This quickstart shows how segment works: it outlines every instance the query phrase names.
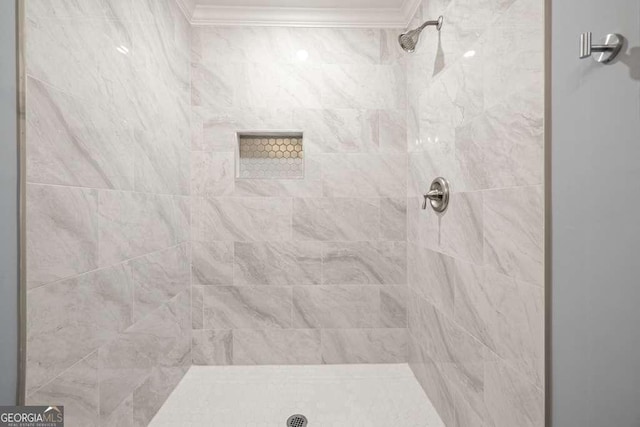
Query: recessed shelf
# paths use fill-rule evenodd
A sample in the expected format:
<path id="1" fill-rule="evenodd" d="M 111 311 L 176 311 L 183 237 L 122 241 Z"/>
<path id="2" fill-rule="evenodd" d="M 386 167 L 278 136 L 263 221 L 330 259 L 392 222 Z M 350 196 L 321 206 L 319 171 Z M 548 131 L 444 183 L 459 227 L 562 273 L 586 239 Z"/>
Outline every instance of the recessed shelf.
<path id="1" fill-rule="evenodd" d="M 250 132 L 237 132 L 238 140 L 236 154 L 236 178 L 243 179 L 304 179 L 304 157 L 303 136 L 302 132 L 276 131 L 264 132 L 252 131 Z"/>

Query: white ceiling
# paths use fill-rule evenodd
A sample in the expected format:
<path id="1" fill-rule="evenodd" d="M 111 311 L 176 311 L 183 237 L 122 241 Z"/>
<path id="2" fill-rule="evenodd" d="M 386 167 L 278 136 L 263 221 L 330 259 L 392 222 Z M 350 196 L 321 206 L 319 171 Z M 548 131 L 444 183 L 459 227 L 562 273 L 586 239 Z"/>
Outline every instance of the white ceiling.
<path id="1" fill-rule="evenodd" d="M 340 27 L 397 28 L 406 27 L 419 5 L 420 0 L 176 0 L 189 20 L 195 25 L 249 25 L 274 26 Z"/>
<path id="2" fill-rule="evenodd" d="M 196 0 L 196 5 L 228 6 L 241 7 L 270 7 L 303 8 L 338 8 L 345 9 L 354 8 L 361 9 L 376 8 L 389 8 L 398 9 L 402 7 L 404 0 Z"/>

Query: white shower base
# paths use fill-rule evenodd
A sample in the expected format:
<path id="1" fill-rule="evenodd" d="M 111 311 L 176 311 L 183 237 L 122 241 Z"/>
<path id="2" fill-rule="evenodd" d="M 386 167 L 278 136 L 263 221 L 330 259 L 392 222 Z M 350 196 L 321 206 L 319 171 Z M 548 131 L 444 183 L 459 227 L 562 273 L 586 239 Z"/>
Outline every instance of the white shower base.
<path id="1" fill-rule="evenodd" d="M 300 413 L 308 418 L 308 427 L 445 427 L 422 389 L 407 364 L 376 364 L 372 365 L 255 366 L 192 366 L 152 421 L 150 426 L 279 427 L 286 427 L 286 420 L 291 415 Z"/>

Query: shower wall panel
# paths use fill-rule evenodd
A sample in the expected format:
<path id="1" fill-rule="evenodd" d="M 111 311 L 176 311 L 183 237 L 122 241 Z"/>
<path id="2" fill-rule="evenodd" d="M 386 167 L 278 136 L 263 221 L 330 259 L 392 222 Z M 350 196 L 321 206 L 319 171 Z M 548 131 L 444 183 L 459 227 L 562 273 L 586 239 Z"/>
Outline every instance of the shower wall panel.
<path id="1" fill-rule="evenodd" d="M 29 404 L 63 404 L 68 426 L 119 425 L 146 425 L 191 364 L 190 269 L 190 190 L 189 25 L 173 0 L 143 1 L 118 0 L 90 1 L 30 0 L 26 2 L 27 130 L 27 257 L 28 299 L 27 400 Z"/>
<path id="2" fill-rule="evenodd" d="M 409 158 L 408 215 L 408 256 L 410 364 L 447 426 L 523 427 L 544 425 L 544 410 L 543 167 L 543 0 L 478 1 L 460 0 L 424 0 L 411 26 L 444 15 L 442 32 L 425 31 L 416 50 L 408 59 L 408 146 Z M 448 211 L 441 216 L 420 209 L 421 195 L 427 192 L 430 181 L 440 175 L 449 180 L 453 193 Z"/>
<path id="3" fill-rule="evenodd" d="M 406 119 L 406 73 L 402 55 L 396 41 L 398 30 L 253 27 L 192 27 L 192 105 L 193 273 L 193 360 L 195 364 L 288 364 L 405 362 L 407 358 L 406 188 L 407 184 Z M 304 179 L 235 179 L 236 131 L 293 130 L 303 132 Z"/>

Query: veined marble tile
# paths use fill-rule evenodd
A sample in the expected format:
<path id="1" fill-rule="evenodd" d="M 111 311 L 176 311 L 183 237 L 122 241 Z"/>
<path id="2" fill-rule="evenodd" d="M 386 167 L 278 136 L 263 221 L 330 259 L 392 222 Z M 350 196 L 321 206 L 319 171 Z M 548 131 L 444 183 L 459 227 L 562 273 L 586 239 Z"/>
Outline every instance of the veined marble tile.
<path id="1" fill-rule="evenodd" d="M 317 364 L 322 363 L 321 354 L 321 344 L 320 331 L 311 329 L 266 330 L 240 329 L 233 332 L 233 365 L 264 365 Z"/>
<path id="2" fill-rule="evenodd" d="M 323 188 L 325 197 L 393 197 L 406 192 L 407 172 L 407 156 L 403 154 L 324 154 L 323 158 Z"/>
<path id="3" fill-rule="evenodd" d="M 409 293 L 407 286 L 388 286 L 380 288 L 380 324 L 386 328 L 408 328 L 408 323 L 407 310 Z"/>
<path id="4" fill-rule="evenodd" d="M 407 329 L 322 329 L 322 359 L 324 363 L 332 364 L 357 363 L 399 363 L 407 361 Z"/>
<path id="5" fill-rule="evenodd" d="M 399 45 L 398 40 L 398 29 L 380 29 L 380 63 L 385 64 L 394 64 L 398 63 L 402 64 L 407 61 L 406 52 L 403 51 Z"/>
<path id="6" fill-rule="evenodd" d="M 134 285 L 134 318 L 136 322 L 152 312 L 163 304 L 172 299 L 181 292 L 189 289 L 190 284 L 189 253 L 190 249 L 188 243 L 177 246 L 136 259 L 130 262 Z"/>
<path id="7" fill-rule="evenodd" d="M 475 411 L 481 419 L 486 419 L 486 410 L 484 402 L 484 385 L 485 347 L 468 333 L 453 323 L 425 300 L 419 299 L 413 303 L 416 311 L 415 316 L 410 314 L 410 330 L 413 336 L 425 342 L 424 352 L 441 368 L 444 377 L 454 390 L 458 392 L 458 396 Z"/>
<path id="8" fill-rule="evenodd" d="M 226 27 L 204 26 L 192 28 L 193 39 L 192 44 L 192 59 L 207 63 L 215 63 L 223 58 L 231 62 L 254 62 L 258 63 L 287 62 L 294 62 L 296 52 L 291 36 L 292 29 L 285 27 Z"/>
<path id="9" fill-rule="evenodd" d="M 407 279 L 406 272 L 406 244 L 402 242 L 345 242 L 341 243 L 326 243 L 323 248 L 323 254 L 322 258 L 323 264 L 323 284 L 347 285 L 352 284 L 406 284 Z"/>
<path id="10" fill-rule="evenodd" d="M 195 330 L 204 328 L 204 287 L 202 286 L 192 284 L 191 289 L 191 307 L 192 329 Z"/>
<path id="11" fill-rule="evenodd" d="M 493 107 L 487 110 L 469 125 L 456 130 L 456 154 L 462 170 L 467 176 L 465 186 L 472 189 L 497 188 L 541 184 L 543 179 L 543 98 L 541 85 L 535 85 L 525 90 L 512 94 Z"/>
<path id="12" fill-rule="evenodd" d="M 135 151 L 135 190 L 141 192 L 186 195 L 190 195 L 190 155 L 189 148 L 186 142 L 186 135 L 183 139 L 184 143 L 177 144 L 176 140 L 181 140 L 179 133 L 173 130 L 164 132 L 161 128 L 151 131 L 140 131 L 136 132 L 137 145 Z"/>
<path id="13" fill-rule="evenodd" d="M 501 273 L 542 286 L 544 273 L 543 262 L 544 253 L 543 244 L 543 217 L 544 213 L 543 190 L 541 186 L 525 187 L 484 192 L 484 223 L 485 263 L 491 266 Z"/>
<path id="14" fill-rule="evenodd" d="M 443 313 L 447 315 L 452 315 L 454 307 L 454 289 L 456 270 L 455 260 L 449 256 L 423 248 L 416 244 L 412 243 L 408 245 L 408 269 L 408 281 L 409 285 L 416 293 L 429 301 Z"/>
<path id="15" fill-rule="evenodd" d="M 456 281 L 456 303 L 455 318 L 456 322 L 485 344 L 509 365 L 528 378 L 530 382 L 542 389 L 544 384 L 544 296 L 542 288 L 504 276 L 488 268 L 465 266 L 458 266 L 459 275 Z"/>
<path id="16" fill-rule="evenodd" d="M 110 414 L 108 418 L 102 420 L 102 426 L 134 427 L 133 412 L 133 395 L 130 395 Z"/>
<path id="17" fill-rule="evenodd" d="M 457 260 L 455 268 L 455 301 L 453 317 L 455 322 L 495 352 L 495 339 L 501 338 L 494 331 L 496 316 L 495 310 L 500 305 L 499 298 L 495 297 L 500 294 L 500 283 L 496 283 L 495 280 L 487 280 L 485 268 Z"/>
<path id="18" fill-rule="evenodd" d="M 231 331 L 233 330 L 194 330 L 192 337 L 192 360 L 194 365 L 229 365 L 233 363 L 234 348 L 233 335 L 241 330 Z"/>
<path id="19" fill-rule="evenodd" d="M 194 215 L 193 232 L 194 240 L 201 241 L 280 241 L 291 240 L 291 199 L 285 198 L 257 198 L 225 198 L 215 199 L 195 198 L 194 203 L 195 208 Z"/>
<path id="20" fill-rule="evenodd" d="M 108 265 L 174 245 L 177 241 L 176 210 L 172 197 L 149 194 L 111 191 L 100 191 L 99 196 L 99 213 L 100 265 Z"/>
<path id="21" fill-rule="evenodd" d="M 53 0 L 30 0 L 26 5 L 26 16 L 31 18 L 40 17 L 66 19 L 70 18 L 74 19 L 83 18 L 104 18 L 106 15 L 106 6 L 104 0 L 90 0 L 79 2 L 71 0 L 67 1 Z"/>
<path id="22" fill-rule="evenodd" d="M 245 63 L 242 79 L 242 91 L 238 94 L 240 106 L 252 108 L 324 108 L 321 97 L 321 93 L 323 86 L 323 76 L 320 66 L 314 64 L 296 63 L 267 63 Z"/>
<path id="23" fill-rule="evenodd" d="M 27 284 L 30 289 L 57 280 L 95 269 L 98 265 L 98 196 L 97 191 L 89 189 L 36 185 L 30 183 L 27 187 L 27 274 Z"/>
<path id="24" fill-rule="evenodd" d="M 230 242 L 192 242 L 192 283 L 200 285 L 228 285 L 233 284 L 234 243 Z"/>
<path id="25" fill-rule="evenodd" d="M 204 329 L 255 329 L 276 328 L 284 329 L 292 327 L 292 292 L 291 287 L 244 287 L 231 286 L 227 287 L 204 287 Z"/>
<path id="26" fill-rule="evenodd" d="M 513 3 L 503 15 L 489 27 L 483 39 L 486 57 L 484 64 L 484 89 L 487 107 L 498 104 L 506 96 L 534 85 L 541 89 L 543 82 L 544 65 L 543 8 L 543 3 L 535 0 L 519 0 L 506 3 Z"/>
<path id="27" fill-rule="evenodd" d="M 155 415 L 186 373 L 189 367 L 187 366 L 182 366 L 178 367 L 153 367 L 151 374 L 144 383 L 133 392 L 133 411 L 134 423 L 139 426 L 145 426 L 149 424 Z"/>
<path id="28" fill-rule="evenodd" d="M 542 390 L 535 387 L 526 381 L 522 377 L 499 360 L 487 364 L 485 370 L 485 400 L 489 414 L 489 424 L 498 427 L 522 426 L 527 427 L 544 427 L 544 394 Z"/>
<path id="29" fill-rule="evenodd" d="M 293 129 L 293 115 L 291 106 L 286 106 L 282 108 L 276 108 L 270 104 L 263 108 L 205 108 L 193 107 L 194 115 L 197 120 L 202 122 L 202 140 L 199 145 L 197 142 L 193 148 L 198 150 L 213 151 L 234 152 L 238 143 L 236 132 L 239 131 Z"/>
<path id="30" fill-rule="evenodd" d="M 380 324 L 380 295 L 378 287 L 370 286 L 306 286 L 293 288 L 293 328 L 362 328 L 375 327 Z"/>
<path id="31" fill-rule="evenodd" d="M 440 368 L 425 352 L 423 343 L 409 333 L 409 341 L 408 345 L 409 349 L 409 364 L 414 374 L 437 411 L 446 426 L 456 425 L 456 414 L 454 392 L 448 380 L 444 377 L 443 372 Z"/>
<path id="32" fill-rule="evenodd" d="M 237 90 L 240 85 L 239 81 L 242 77 L 243 73 L 243 67 L 239 64 L 218 62 L 216 63 L 193 63 L 191 73 L 192 78 L 191 95 L 191 105 L 196 107 L 217 108 L 228 108 L 237 106 Z"/>
<path id="33" fill-rule="evenodd" d="M 135 145 L 132 132 L 126 128 L 122 128 L 110 107 L 105 104 L 87 102 L 53 88 L 29 76 L 27 83 L 27 129 L 28 141 L 27 178 L 29 182 L 100 188 L 133 189 L 133 152 Z"/>
<path id="34" fill-rule="evenodd" d="M 322 65 L 323 82 L 321 89 L 323 106 L 331 108 L 405 109 L 406 103 L 406 78 L 403 67 L 396 65 Z"/>
<path id="35" fill-rule="evenodd" d="M 338 28 L 289 28 L 293 49 L 291 57 L 296 58 L 299 51 L 304 50 L 309 54 L 305 62 L 321 64 L 379 64 L 381 53 L 380 31 L 376 29 Z"/>
<path id="36" fill-rule="evenodd" d="M 221 152 L 223 153 L 193 151 L 191 154 L 191 187 L 193 196 L 199 196 L 212 197 L 229 195 L 234 192 L 235 171 L 234 166 L 235 157 L 233 153 Z"/>
<path id="37" fill-rule="evenodd" d="M 403 109 L 398 109 L 394 110 L 388 109 L 378 110 L 379 116 L 379 141 L 380 151 L 392 153 L 406 153 L 407 149 L 407 111 Z"/>
<path id="38" fill-rule="evenodd" d="M 406 241 L 407 237 L 407 200 L 404 198 L 385 198 L 380 200 L 380 240 L 401 241 Z"/>
<path id="39" fill-rule="evenodd" d="M 190 307 L 189 293 L 186 290 L 148 316 L 120 334 L 116 338 L 100 348 L 99 352 L 100 392 L 100 411 L 103 419 L 108 418 L 128 396 L 145 383 L 153 373 L 155 367 L 184 368 L 191 360 L 190 346 L 191 342 Z M 134 414 L 137 406 L 134 399 Z"/>
<path id="40" fill-rule="evenodd" d="M 377 111 L 373 110 L 353 109 L 293 109 L 293 125 L 304 132 L 304 148 L 306 153 L 361 152 L 375 152 L 379 150 L 378 124 L 379 120 Z"/>
<path id="41" fill-rule="evenodd" d="M 29 349 L 27 360 L 29 368 L 27 378 L 27 393 L 33 392 L 53 378 L 82 359 L 132 324 L 133 314 L 133 284 L 129 268 L 123 264 L 118 266 L 92 272 L 70 279 L 33 289 L 28 292 L 27 339 Z"/>
<path id="42" fill-rule="evenodd" d="M 106 77 L 98 67 L 97 53 L 112 57 L 113 45 L 108 50 L 105 46 L 110 23 L 102 20 L 56 19 L 28 16 L 26 20 L 26 31 L 29 36 L 26 40 L 25 61 L 27 74 L 58 89 L 87 100 L 103 99 L 109 96 Z M 130 47 L 131 41 L 125 29 L 121 29 L 122 43 Z M 124 66 L 120 70 L 119 77 L 131 70 Z M 54 8 L 60 11 L 59 4 Z"/>
<path id="43" fill-rule="evenodd" d="M 293 240 L 317 240 L 328 241 L 361 240 L 376 240 L 379 233 L 379 213 L 380 203 L 379 199 L 329 198 L 307 198 L 293 200 Z"/>
<path id="44" fill-rule="evenodd" d="M 249 243 L 235 242 L 234 278 L 233 285 L 274 285 L 278 286 L 297 285 L 311 285 L 320 284 L 322 273 L 322 253 L 320 243 L 312 242 L 269 242 Z"/>
<path id="45" fill-rule="evenodd" d="M 440 246 L 443 252 L 465 260 L 473 262 L 477 264 L 482 264 L 483 256 L 483 226 L 484 216 L 482 207 L 483 203 L 483 194 L 475 192 L 470 193 L 454 193 L 451 198 L 449 207 L 442 217 L 441 225 L 442 227 L 442 238 Z"/>
<path id="46" fill-rule="evenodd" d="M 99 401 L 97 352 L 93 352 L 31 395 L 27 396 L 27 404 L 32 405 L 49 405 L 53 403 L 64 406 L 65 424 L 72 426 L 98 426 L 99 414 Z"/>
<path id="47" fill-rule="evenodd" d="M 176 240 L 174 241 L 178 244 L 187 242 L 191 242 L 191 216 L 192 208 L 191 204 L 192 200 L 191 197 L 185 196 L 172 196 L 173 202 Z"/>

